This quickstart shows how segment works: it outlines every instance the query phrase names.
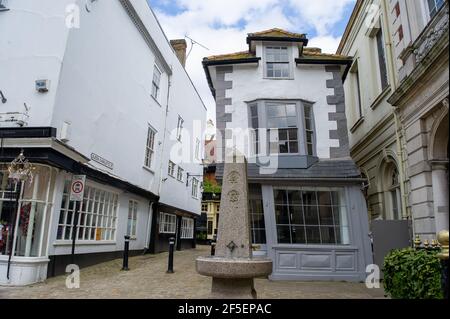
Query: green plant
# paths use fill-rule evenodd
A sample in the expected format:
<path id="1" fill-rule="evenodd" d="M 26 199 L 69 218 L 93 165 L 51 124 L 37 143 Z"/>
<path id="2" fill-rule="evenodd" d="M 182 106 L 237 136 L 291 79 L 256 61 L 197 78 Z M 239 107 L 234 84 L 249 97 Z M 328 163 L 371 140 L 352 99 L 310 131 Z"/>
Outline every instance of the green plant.
<path id="1" fill-rule="evenodd" d="M 408 247 L 407 249 L 393 250 L 385 257 L 384 264 L 384 287 L 386 292 L 394 299 L 443 299 L 441 287 L 441 265 L 439 260 L 436 256 L 437 252 L 423 249 L 417 250 Z"/>
<path id="2" fill-rule="evenodd" d="M 206 193 L 211 193 L 220 194 L 221 192 L 221 186 L 217 184 L 215 184 L 208 180 L 207 180 L 203 182 L 203 192 Z"/>

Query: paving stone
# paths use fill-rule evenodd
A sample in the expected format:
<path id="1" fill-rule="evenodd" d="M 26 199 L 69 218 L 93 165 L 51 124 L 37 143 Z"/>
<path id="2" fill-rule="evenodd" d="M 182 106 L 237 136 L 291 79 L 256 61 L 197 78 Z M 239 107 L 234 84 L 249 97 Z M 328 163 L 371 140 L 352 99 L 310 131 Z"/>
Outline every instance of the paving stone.
<path id="1" fill-rule="evenodd" d="M 166 274 L 168 254 L 148 255 L 132 257 L 129 261 L 130 271 L 126 272 L 120 271 L 123 263 L 120 259 L 86 268 L 80 270 L 81 284 L 79 289 L 68 289 L 65 285 L 66 276 L 61 276 L 48 279 L 47 282 L 25 287 L 0 287 L 0 299 L 141 299 L 208 299 L 210 295 L 211 283 L 211 278 L 198 275 L 195 269 L 195 259 L 199 256 L 207 256 L 210 251 L 210 246 L 198 246 L 198 249 L 175 252 L 174 266 L 175 274 Z M 293 282 L 279 281 L 275 282 L 264 279 L 255 279 L 255 287 L 258 292 L 258 297 L 262 299 L 363 299 L 384 298 L 384 289 L 367 289 L 363 283 L 328 282 Z"/>

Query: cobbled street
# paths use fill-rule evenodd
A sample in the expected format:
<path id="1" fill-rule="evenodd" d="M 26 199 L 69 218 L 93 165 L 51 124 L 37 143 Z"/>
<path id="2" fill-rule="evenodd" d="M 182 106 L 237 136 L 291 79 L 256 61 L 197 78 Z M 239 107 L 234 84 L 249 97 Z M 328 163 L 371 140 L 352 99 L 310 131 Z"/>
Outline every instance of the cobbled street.
<path id="1" fill-rule="evenodd" d="M 195 268 L 195 257 L 209 255 L 209 246 L 199 246 L 194 250 L 188 250 L 175 253 L 174 274 L 166 274 L 168 254 L 146 255 L 130 258 L 129 264 L 131 270 L 127 272 L 121 272 L 122 260 L 117 260 L 81 269 L 81 283 L 79 289 L 68 289 L 65 285 L 66 276 L 61 276 L 49 279 L 45 282 L 26 287 L 0 287 L 0 299 L 84 299 L 208 299 L 211 286 L 211 279 L 197 274 Z M 327 282 L 274 282 L 263 279 L 257 279 L 254 284 L 260 299 L 363 299 L 384 298 L 383 289 L 367 289 L 363 283 Z"/>

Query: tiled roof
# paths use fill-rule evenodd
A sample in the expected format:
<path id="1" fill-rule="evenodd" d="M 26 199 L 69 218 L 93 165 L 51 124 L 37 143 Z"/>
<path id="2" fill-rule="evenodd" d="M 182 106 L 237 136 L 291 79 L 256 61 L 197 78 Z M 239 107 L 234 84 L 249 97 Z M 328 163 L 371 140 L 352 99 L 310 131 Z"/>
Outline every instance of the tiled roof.
<path id="1" fill-rule="evenodd" d="M 322 53 L 320 49 L 316 48 L 304 48 L 303 52 L 303 56 L 300 58 L 317 59 L 323 59 L 344 60 L 348 60 L 352 58 L 344 55 L 334 54 Z"/>
<path id="2" fill-rule="evenodd" d="M 278 28 L 273 28 L 271 29 L 262 31 L 248 34 L 249 37 L 265 37 L 263 36 L 270 37 L 283 37 L 298 38 L 302 39 L 307 38 L 305 34 L 294 33 Z"/>
<path id="3" fill-rule="evenodd" d="M 309 59 L 319 59 L 324 60 L 322 59 L 341 60 L 347 60 L 351 58 L 343 55 L 333 54 L 322 53 L 320 48 L 304 48 L 303 54 L 300 58 Z M 205 58 L 205 60 L 210 61 L 214 61 L 235 60 L 242 59 L 255 58 L 256 56 L 252 53 L 248 51 L 239 52 L 221 55 L 216 55 Z"/>
<path id="4" fill-rule="evenodd" d="M 221 55 L 210 56 L 206 58 L 205 59 L 205 60 L 212 61 L 233 60 L 244 59 L 250 58 L 254 58 L 256 56 L 248 51 L 241 51 L 243 52 L 239 52 Z"/>

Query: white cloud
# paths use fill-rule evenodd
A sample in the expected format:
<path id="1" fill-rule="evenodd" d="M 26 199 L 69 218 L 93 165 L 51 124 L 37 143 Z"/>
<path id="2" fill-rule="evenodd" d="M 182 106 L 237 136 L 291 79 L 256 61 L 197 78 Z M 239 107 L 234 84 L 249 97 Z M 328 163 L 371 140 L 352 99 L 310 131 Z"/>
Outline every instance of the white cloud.
<path id="1" fill-rule="evenodd" d="M 311 38 L 309 41 L 308 47 L 317 47 L 322 49 L 322 52 L 327 53 L 335 53 L 337 48 L 339 45 L 341 38 L 342 37 L 324 36 L 316 36 L 318 37 Z"/>
<path id="2" fill-rule="evenodd" d="M 313 29 L 315 36 L 310 37 L 310 46 L 321 47 L 323 51 L 333 53 L 337 48 L 340 38 L 333 36 L 332 27 L 341 20 L 345 10 L 348 5 L 355 2 L 354 0 L 218 0 L 175 0 L 177 5 L 184 11 L 173 16 L 154 8 L 162 26 L 169 39 L 184 38 L 186 34 L 208 48 L 208 51 L 197 45 L 194 46 L 187 61 L 186 68 L 204 101 L 208 109 L 208 117 L 215 121 L 215 103 L 208 86 L 201 62 L 205 56 L 247 50 L 246 37 L 248 32 L 255 32 L 276 27 L 295 32 L 306 32 Z"/>

